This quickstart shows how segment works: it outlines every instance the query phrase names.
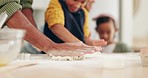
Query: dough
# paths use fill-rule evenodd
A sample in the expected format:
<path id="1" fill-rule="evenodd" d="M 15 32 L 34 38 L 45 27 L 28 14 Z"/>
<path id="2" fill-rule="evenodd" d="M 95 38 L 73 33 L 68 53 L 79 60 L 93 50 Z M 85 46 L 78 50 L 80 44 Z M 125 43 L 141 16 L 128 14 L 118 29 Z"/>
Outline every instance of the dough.
<path id="1" fill-rule="evenodd" d="M 101 52 L 96 52 L 92 54 L 86 54 L 78 56 L 76 56 L 74 55 L 81 52 L 78 52 L 66 51 L 62 50 L 64 51 L 50 51 L 48 55 L 50 60 L 63 61 L 69 61 L 82 60 L 86 59 L 87 57 L 91 58 L 89 57 L 96 57 L 101 54 L 99 53 Z M 71 56 L 66 56 L 69 55 Z"/>
<path id="2" fill-rule="evenodd" d="M 49 56 L 50 60 L 61 61 L 68 61 L 81 60 L 85 59 L 85 56 Z"/>

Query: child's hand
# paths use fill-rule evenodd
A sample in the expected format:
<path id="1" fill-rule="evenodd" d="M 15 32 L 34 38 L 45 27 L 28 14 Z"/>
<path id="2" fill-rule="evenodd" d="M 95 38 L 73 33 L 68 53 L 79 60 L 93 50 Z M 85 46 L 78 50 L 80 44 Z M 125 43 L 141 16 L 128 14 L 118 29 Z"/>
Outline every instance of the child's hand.
<path id="1" fill-rule="evenodd" d="M 91 45 L 94 46 L 103 46 L 107 45 L 107 42 L 105 40 L 101 39 L 102 40 L 91 40 Z"/>

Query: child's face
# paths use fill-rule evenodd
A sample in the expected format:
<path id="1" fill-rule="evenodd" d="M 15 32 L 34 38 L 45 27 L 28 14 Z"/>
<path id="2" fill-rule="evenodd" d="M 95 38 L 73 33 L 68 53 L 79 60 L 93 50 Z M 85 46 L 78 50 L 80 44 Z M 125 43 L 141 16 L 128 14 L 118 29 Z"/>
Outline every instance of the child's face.
<path id="1" fill-rule="evenodd" d="M 114 23 L 111 21 L 108 22 L 100 24 L 100 26 L 98 26 L 96 30 L 100 37 L 100 38 L 105 40 L 106 41 L 108 42 L 106 43 L 110 43 L 114 40 L 113 39 L 115 32 Z"/>
<path id="2" fill-rule="evenodd" d="M 83 5 L 85 4 L 87 0 L 65 0 L 66 3 L 70 12 L 74 12 L 78 11 L 81 7 L 81 6 L 85 6 Z"/>

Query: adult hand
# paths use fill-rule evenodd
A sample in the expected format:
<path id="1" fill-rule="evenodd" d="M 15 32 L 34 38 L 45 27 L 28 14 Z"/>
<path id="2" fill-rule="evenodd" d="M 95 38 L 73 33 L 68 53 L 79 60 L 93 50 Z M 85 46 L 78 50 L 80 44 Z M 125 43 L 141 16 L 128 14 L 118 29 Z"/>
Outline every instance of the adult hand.
<path id="1" fill-rule="evenodd" d="M 54 44 L 52 48 L 48 50 L 50 51 L 46 52 L 48 54 L 50 54 L 56 56 L 81 56 L 85 54 L 91 54 L 95 52 L 99 52 L 103 49 L 100 47 L 90 46 L 83 44 L 85 43 L 79 42 L 75 42 L 77 43 L 68 43 L 58 44 Z"/>

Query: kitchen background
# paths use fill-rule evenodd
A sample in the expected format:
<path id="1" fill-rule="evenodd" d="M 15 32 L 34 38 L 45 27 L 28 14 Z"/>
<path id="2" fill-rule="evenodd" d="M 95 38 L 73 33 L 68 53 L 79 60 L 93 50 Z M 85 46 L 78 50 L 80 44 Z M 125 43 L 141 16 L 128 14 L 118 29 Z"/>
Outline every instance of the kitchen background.
<path id="1" fill-rule="evenodd" d="M 95 29 L 95 21 L 92 20 L 93 18 L 102 13 L 108 13 L 113 16 L 114 16 L 118 23 L 118 24 L 120 31 L 118 34 L 118 36 L 117 40 L 125 43 L 129 46 L 135 50 L 133 51 L 140 51 L 138 50 L 142 47 L 148 46 L 148 21 L 147 23 L 148 17 L 148 8 L 147 10 L 148 4 L 148 0 L 95 0 L 95 1 L 94 5 L 93 5 L 89 15 L 89 23 L 92 34 L 91 38 L 92 37 L 94 39 L 98 39 L 98 37 L 96 33 L 94 27 Z M 34 11 L 34 15 L 36 23 L 37 23 L 38 27 L 42 31 L 44 24 L 44 13 L 50 1 L 51 0 L 34 0 L 33 7 Z"/>

